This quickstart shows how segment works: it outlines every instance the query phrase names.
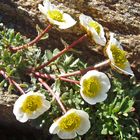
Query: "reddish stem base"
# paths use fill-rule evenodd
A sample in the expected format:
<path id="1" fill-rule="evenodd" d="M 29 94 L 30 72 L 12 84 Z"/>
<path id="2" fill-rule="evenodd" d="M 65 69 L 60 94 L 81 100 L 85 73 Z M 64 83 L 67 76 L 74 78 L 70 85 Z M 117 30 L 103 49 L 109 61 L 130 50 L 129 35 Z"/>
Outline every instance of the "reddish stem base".
<path id="1" fill-rule="evenodd" d="M 50 29 L 52 28 L 52 25 L 49 24 L 47 27 L 46 29 L 45 27 L 45 30 L 35 38 L 35 39 L 28 43 L 24 45 L 16 47 L 10 47 L 10 51 L 15 52 L 17 51 L 28 47 L 31 46 L 39 41 L 49 30 Z"/>

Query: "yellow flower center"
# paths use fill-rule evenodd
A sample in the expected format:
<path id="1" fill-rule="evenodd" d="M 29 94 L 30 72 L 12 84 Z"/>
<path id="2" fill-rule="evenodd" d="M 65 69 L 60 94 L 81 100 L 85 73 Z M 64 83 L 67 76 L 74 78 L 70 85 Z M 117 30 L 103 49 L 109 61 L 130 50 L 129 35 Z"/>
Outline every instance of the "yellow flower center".
<path id="1" fill-rule="evenodd" d="M 81 121 L 80 116 L 75 113 L 72 113 L 68 115 L 61 120 L 59 124 L 59 128 L 63 131 L 69 131 L 67 132 L 72 131 L 76 129 L 80 126 Z"/>
<path id="2" fill-rule="evenodd" d="M 100 27 L 98 23 L 93 21 L 90 21 L 89 24 L 89 26 L 95 29 L 99 36 L 100 32 Z"/>
<path id="3" fill-rule="evenodd" d="M 101 90 L 101 84 L 100 80 L 96 77 L 90 77 L 90 78 L 83 80 L 83 94 L 88 97 L 91 98 L 92 98 L 98 95 Z"/>
<path id="4" fill-rule="evenodd" d="M 113 45 L 115 44 L 111 45 L 111 50 L 115 65 L 119 67 L 120 68 L 124 69 L 126 66 L 126 62 L 128 61 L 126 57 L 126 52 L 123 50 L 119 48 L 115 45 Z"/>
<path id="5" fill-rule="evenodd" d="M 32 112 L 36 110 L 42 106 L 42 100 L 40 96 L 36 95 L 31 95 L 27 97 L 23 103 L 22 108 L 21 108 L 23 112 L 27 113 L 28 114 L 32 114 Z"/>
<path id="6" fill-rule="evenodd" d="M 50 10 L 52 11 L 48 11 L 48 13 L 49 17 L 53 19 L 54 20 L 61 22 L 64 22 L 63 15 L 60 11 L 56 10 Z"/>

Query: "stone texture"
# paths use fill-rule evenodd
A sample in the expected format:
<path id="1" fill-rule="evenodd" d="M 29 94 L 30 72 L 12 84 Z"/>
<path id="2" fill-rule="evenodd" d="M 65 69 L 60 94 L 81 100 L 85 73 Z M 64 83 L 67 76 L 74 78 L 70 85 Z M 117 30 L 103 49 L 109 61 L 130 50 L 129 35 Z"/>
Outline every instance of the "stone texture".
<path id="1" fill-rule="evenodd" d="M 139 74 L 140 70 L 140 57 L 139 59 L 140 51 L 140 1 L 138 0 L 83 0 L 53 0 L 49 0 L 56 5 L 61 8 L 66 12 L 70 14 L 76 19 L 78 20 L 78 17 L 80 13 L 84 13 L 84 14 L 92 16 L 93 18 L 99 22 L 108 30 L 115 33 L 122 43 L 124 47 L 129 53 L 128 52 L 128 57 L 136 74 Z M 8 16 L 16 16 L 16 19 L 25 22 L 26 28 L 25 26 L 26 33 L 31 35 L 34 28 L 36 24 L 38 24 L 42 27 L 45 27 L 46 25 L 45 17 L 38 11 L 38 4 L 42 2 L 42 0 L 34 1 L 36 0 L 1 0 L 0 3 L 0 10 L 1 10 L 8 14 Z M 71 29 L 63 31 L 61 31 L 61 34 L 56 30 L 55 29 L 51 31 L 53 38 L 55 38 L 57 45 L 59 42 L 58 48 L 62 45 L 57 38 L 59 36 L 63 38 L 63 37 L 67 39 L 65 36 L 67 34 L 68 37 L 68 42 L 72 40 L 77 35 L 81 34 L 83 32 L 80 30 L 78 24 L 77 26 Z M 33 27 L 31 32 L 31 28 L 29 30 L 28 27 Z"/>
<path id="2" fill-rule="evenodd" d="M 117 38 L 121 41 L 124 48 L 128 53 L 128 58 L 130 61 L 134 72 L 138 80 L 140 80 L 140 0 L 56 0 L 49 0 L 54 4 L 63 9 L 63 11 L 68 13 L 72 15 L 78 21 L 79 14 L 82 13 L 91 16 L 100 23 L 102 24 L 107 32 L 110 31 L 115 33 Z M 39 24 L 43 29 L 47 24 L 44 16 L 39 12 L 37 7 L 39 3 L 42 3 L 42 0 L 0 0 L 0 15 L 5 18 L 2 18 L 2 22 L 7 23 L 12 22 L 16 30 L 21 32 L 22 34 L 32 38 L 36 36 L 35 25 Z M 60 31 L 59 29 L 53 28 L 50 32 L 50 38 L 47 42 L 48 47 L 50 45 L 55 47 L 62 48 L 63 46 L 62 39 L 69 43 L 69 44 L 76 39 L 79 35 L 84 33 L 80 29 L 78 23 L 75 27 L 64 31 Z M 77 55 L 82 57 L 84 61 L 89 62 L 87 63 L 91 64 L 95 63 L 105 58 L 99 54 L 99 52 L 92 49 L 92 44 L 88 44 L 86 41 L 76 46 L 79 50 Z M 7 93 L 0 96 L 0 104 L 7 108 L 11 112 L 11 106 L 13 103 L 13 101 L 18 97 L 14 95 L 9 95 Z"/>
<path id="3" fill-rule="evenodd" d="M 43 138 L 43 131 L 40 129 L 35 128 L 35 127 L 30 125 L 30 122 L 26 123 L 19 123 L 16 119 L 13 113 L 13 105 L 15 101 L 18 97 L 19 96 L 14 94 L 3 92 L 0 88 L 0 139 L 2 140 L 15 139 L 22 139 L 20 140 L 27 139 L 25 140 L 31 139 L 38 140 L 39 138 Z"/>
<path id="4" fill-rule="evenodd" d="M 5 94 L 1 89 L 0 92 L 0 105 L 4 105 L 9 106 L 13 105 L 13 104 L 18 97 L 18 96 L 14 94 L 10 94 L 9 92 L 9 94 L 5 92 Z"/>

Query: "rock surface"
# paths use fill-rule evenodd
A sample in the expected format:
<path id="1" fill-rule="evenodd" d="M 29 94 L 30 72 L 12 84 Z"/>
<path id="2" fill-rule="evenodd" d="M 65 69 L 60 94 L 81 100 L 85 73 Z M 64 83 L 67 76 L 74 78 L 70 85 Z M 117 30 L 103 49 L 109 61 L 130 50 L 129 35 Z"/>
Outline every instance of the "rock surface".
<path id="1" fill-rule="evenodd" d="M 140 15 L 140 1 L 138 0 L 103 0 L 68 0 L 49 0 L 53 3 L 59 7 L 65 12 L 71 14 L 74 18 L 78 20 L 78 17 L 80 13 L 84 13 L 84 14 L 92 16 L 93 18 L 99 22 L 108 30 L 115 33 L 120 41 L 121 41 L 123 46 L 125 50 L 129 52 L 128 57 L 137 76 L 139 74 L 140 70 Z M 43 27 L 47 26 L 45 19 L 45 18 L 38 10 L 38 4 L 43 2 L 42 1 L 44 0 L 37 0 L 39 1 L 31 0 L 1 0 L 0 3 L 0 10 L 2 11 L 9 16 L 16 18 L 17 22 L 19 21 L 23 21 L 27 27 L 25 27 L 26 34 L 32 34 L 33 29 L 35 29 L 35 25 L 38 24 Z M 61 44 L 59 41 L 58 36 L 63 37 L 61 38 L 67 39 L 68 42 L 72 40 L 72 39 L 82 32 L 79 30 L 79 26 L 77 25 L 74 29 L 70 29 L 65 31 L 61 31 L 61 34 L 56 30 L 55 29 L 51 31 L 52 35 L 55 40 L 56 41 L 52 43 L 54 44 Z M 68 37 L 65 37 L 67 33 Z M 32 27 L 33 28 L 28 28 L 28 27 Z"/>
<path id="2" fill-rule="evenodd" d="M 33 127 L 28 123 L 22 124 L 24 123 L 19 123 L 16 119 L 13 113 L 13 105 L 15 101 L 18 97 L 18 96 L 13 94 L 3 93 L 1 89 L 0 92 L 0 124 L 0 138 L 1 140 L 16 139 L 14 140 L 20 139 L 22 140 L 27 139 L 25 140 L 32 139 L 37 140 L 42 137 L 43 131 L 41 129 L 37 129 L 34 127 Z"/>
<path id="3" fill-rule="evenodd" d="M 72 15 L 77 20 L 80 13 L 83 13 L 91 16 L 105 27 L 105 29 L 115 33 L 118 39 L 121 41 L 124 48 L 128 53 L 128 58 L 130 61 L 134 72 L 138 80 L 140 80 L 140 0 L 56 0 L 49 0 L 54 4 L 61 8 L 66 12 Z M 8 23 L 11 22 L 14 24 L 14 28 L 22 33 L 27 36 L 31 37 L 35 37 L 36 33 L 35 28 L 36 24 L 39 24 L 43 29 L 47 24 L 45 18 L 38 10 L 38 4 L 43 2 L 41 0 L 0 0 L 0 16 L 5 18 L 2 18 L 2 22 Z M 50 38 L 48 42 L 49 45 L 56 46 L 60 48 L 63 46 L 61 39 L 64 39 L 68 43 L 70 43 L 77 38 L 78 38 L 79 34 L 83 34 L 81 30 L 79 30 L 78 24 L 76 27 L 63 31 L 59 31 L 59 29 L 53 28 L 50 32 Z M 87 42 L 83 42 L 83 43 L 78 45 L 78 49 L 84 51 L 84 60 L 91 64 L 98 62 L 97 58 L 102 57 L 96 52 L 91 49 L 91 44 L 87 46 Z M 2 104 L 4 109 L 7 109 L 7 112 L 12 112 L 11 106 L 13 102 L 17 96 L 13 95 L 9 96 L 8 100 L 6 94 L 2 94 L 0 97 L 0 111 L 2 111 Z M 0 120 L 5 118 L 8 120 L 7 116 L 10 116 L 3 113 L 5 117 L 0 115 Z M 93 57 L 89 57 L 90 54 Z M 94 56 L 95 52 L 97 54 Z"/>

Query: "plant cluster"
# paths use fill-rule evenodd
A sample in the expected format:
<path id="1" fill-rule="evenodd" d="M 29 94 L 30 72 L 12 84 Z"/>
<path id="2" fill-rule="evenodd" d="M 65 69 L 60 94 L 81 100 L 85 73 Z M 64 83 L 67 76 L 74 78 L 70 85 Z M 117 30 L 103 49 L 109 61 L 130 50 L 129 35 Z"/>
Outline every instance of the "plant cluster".
<path id="1" fill-rule="evenodd" d="M 50 134 L 57 134 L 59 137 L 53 137 L 57 140 L 58 138 L 65 139 L 79 139 L 91 140 L 94 138 L 98 140 L 101 139 L 120 139 L 124 140 L 131 139 L 137 140 L 138 138 L 139 127 L 138 120 L 135 115 L 134 110 L 135 112 L 134 104 L 135 100 L 134 96 L 140 91 L 140 86 L 134 83 L 134 75 L 126 56 L 126 53 L 123 49 L 119 41 L 115 39 L 112 33 L 110 33 L 110 41 L 106 39 L 104 30 L 101 24 L 95 21 L 91 17 L 81 14 L 79 17 L 80 24 L 86 32 L 85 34 L 61 51 L 56 48 L 55 50 L 51 51 L 47 49 L 42 52 L 40 48 L 35 45 L 51 29 L 53 25 L 57 25 L 61 29 L 66 29 L 74 26 L 77 22 L 69 15 L 58 9 L 55 5 L 51 4 L 48 0 L 44 0 L 43 5 L 39 4 L 38 8 L 46 17 L 50 24 L 32 41 L 21 36 L 20 33 L 15 33 L 13 29 L 8 29 L 3 26 L 1 27 L 0 36 L 0 85 L 3 90 L 8 90 L 8 92 L 15 92 L 21 94 L 15 103 L 13 108 L 13 112 L 17 120 L 23 123 L 29 120 L 35 125 L 41 127 L 48 127 Z M 104 47 L 104 53 L 108 58 L 108 59 L 94 66 L 88 66 L 79 59 L 81 58 L 75 59 L 73 55 L 69 53 L 65 53 L 87 38 L 89 38 L 99 45 Z M 111 68 L 105 72 L 99 72 L 98 69 L 103 67 L 110 64 Z M 126 76 L 122 75 L 123 74 L 132 76 L 130 77 Z M 115 70 L 121 74 L 117 74 L 114 70 Z"/>

